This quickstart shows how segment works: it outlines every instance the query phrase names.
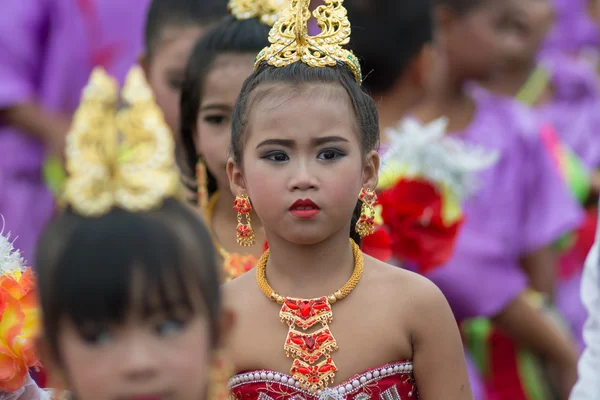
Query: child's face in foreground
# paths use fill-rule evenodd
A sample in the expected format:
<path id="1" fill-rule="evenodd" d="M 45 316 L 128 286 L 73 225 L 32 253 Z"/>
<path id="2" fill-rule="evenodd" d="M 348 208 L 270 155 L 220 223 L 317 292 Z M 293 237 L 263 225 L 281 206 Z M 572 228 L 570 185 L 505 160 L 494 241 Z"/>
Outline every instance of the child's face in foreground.
<path id="1" fill-rule="evenodd" d="M 271 91 L 265 94 L 250 107 L 248 127 L 245 134 L 242 166 L 236 166 L 231 160 L 228 166 L 234 193 L 247 193 L 271 241 L 278 237 L 288 242 L 305 245 L 316 244 L 338 233 L 348 237 L 350 221 L 361 187 L 374 189 L 377 183 L 377 171 L 379 160 L 376 152 L 370 152 L 366 157 L 362 150 L 355 116 L 348 96 L 341 87 L 322 85 L 308 85 L 300 89 L 281 85 L 270 86 Z"/>
<path id="2" fill-rule="evenodd" d="M 192 48 L 205 30 L 203 27 L 195 26 L 193 27 L 169 27 L 165 28 L 157 43 L 152 58 L 143 62 L 149 83 L 153 90 L 157 103 L 163 112 L 167 123 L 173 132 L 178 132 L 180 99 L 181 86 L 187 64 Z"/>
<path id="3" fill-rule="evenodd" d="M 196 125 L 197 139 L 197 151 L 204 159 L 210 172 L 215 176 L 218 186 L 221 190 L 229 190 L 229 182 L 227 176 L 226 169 L 231 139 L 231 117 L 234 106 L 244 81 L 252 72 L 254 65 L 254 56 L 242 54 L 225 54 L 219 56 L 215 61 L 213 67 L 204 80 L 203 93 Z"/>
<path id="4" fill-rule="evenodd" d="M 85 329 L 90 330 L 83 337 L 71 322 L 64 322 L 61 326 L 59 341 L 64 369 L 70 389 L 79 400 L 197 400 L 206 398 L 208 369 L 211 359 L 208 320 L 202 314 L 174 319 L 157 314 L 149 319 L 129 318 L 122 325 L 110 327 L 96 327 L 92 325 Z"/>

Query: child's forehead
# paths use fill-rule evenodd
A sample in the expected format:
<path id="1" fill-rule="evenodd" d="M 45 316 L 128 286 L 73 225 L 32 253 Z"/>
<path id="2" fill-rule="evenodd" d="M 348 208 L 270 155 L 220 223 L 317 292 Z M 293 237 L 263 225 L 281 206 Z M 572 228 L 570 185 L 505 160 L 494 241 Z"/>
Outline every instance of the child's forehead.
<path id="1" fill-rule="evenodd" d="M 156 42 L 154 43 L 155 51 L 161 49 L 169 48 L 189 42 L 194 43 L 206 32 L 208 28 L 207 26 L 191 24 L 178 25 L 174 24 L 168 24 L 161 28 L 156 37 Z"/>
<path id="2" fill-rule="evenodd" d="M 249 116 L 250 138 L 260 141 L 266 136 L 286 137 L 290 139 L 308 140 L 320 136 L 347 136 L 348 141 L 356 141 L 355 132 L 356 118 L 349 97 L 343 88 L 332 85 L 312 85 L 300 90 L 290 90 L 290 86 L 273 86 L 274 92 L 267 91 L 262 98 L 257 98 L 255 105 Z"/>
<path id="3" fill-rule="evenodd" d="M 327 102 L 338 103 L 344 105 L 350 105 L 350 100 L 348 94 L 342 86 L 331 83 L 314 82 L 300 85 L 283 83 L 266 84 L 259 87 L 255 90 L 253 102 L 255 107 L 265 110 L 273 110 L 283 108 L 289 108 L 292 102 L 294 106 L 300 103 Z"/>

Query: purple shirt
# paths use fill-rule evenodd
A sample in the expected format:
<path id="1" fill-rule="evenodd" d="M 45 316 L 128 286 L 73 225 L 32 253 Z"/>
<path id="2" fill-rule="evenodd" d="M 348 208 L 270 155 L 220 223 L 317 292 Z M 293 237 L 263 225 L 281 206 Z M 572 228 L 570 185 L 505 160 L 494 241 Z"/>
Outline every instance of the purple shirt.
<path id="1" fill-rule="evenodd" d="M 553 29 L 548 36 L 544 45 L 544 51 L 557 51 L 572 54 L 577 54 L 586 49 L 598 49 L 600 46 L 600 30 L 598 26 L 588 14 L 587 9 L 589 0 L 553 0 L 555 10 L 556 18 Z"/>
<path id="2" fill-rule="evenodd" d="M 2 0 L 0 19 L 0 109 L 34 99 L 49 110 L 70 115 L 77 107 L 81 92 L 94 66 L 101 64 L 114 76 L 122 81 L 128 69 L 135 63 L 136 57 L 142 48 L 142 31 L 148 0 Z M 27 260 L 32 261 L 34 245 L 40 230 L 53 211 L 52 198 L 42 181 L 40 170 L 45 156 L 42 144 L 23 133 L 2 125 L 0 120 L 0 214 L 4 215 L 7 225 L 4 231 L 12 231 L 13 237 L 18 236 L 15 245 L 22 250 Z"/>
<path id="3" fill-rule="evenodd" d="M 478 107 L 473 121 L 466 130 L 454 134 L 468 142 L 481 146 L 489 151 L 498 151 L 499 159 L 496 164 L 479 174 L 481 187 L 464 205 L 465 221 L 458 238 L 453 256 L 448 264 L 432 272 L 429 276 L 445 294 L 458 320 L 477 316 L 490 317 L 495 316 L 528 287 L 528 279 L 518 263 L 522 256 L 550 244 L 562 235 L 577 226 L 582 216 L 579 206 L 568 190 L 550 156 L 541 142 L 538 125 L 532 113 L 511 99 L 497 97 L 480 91 L 474 96 Z"/>
<path id="4" fill-rule="evenodd" d="M 600 90 L 595 72 L 585 64 L 557 54 L 543 56 L 539 63 L 549 72 L 554 94 L 553 99 L 549 102 L 536 108 L 539 117 L 553 125 L 562 141 L 574 151 L 588 168 L 595 168 L 600 166 L 600 136 L 598 132 L 600 125 Z"/>

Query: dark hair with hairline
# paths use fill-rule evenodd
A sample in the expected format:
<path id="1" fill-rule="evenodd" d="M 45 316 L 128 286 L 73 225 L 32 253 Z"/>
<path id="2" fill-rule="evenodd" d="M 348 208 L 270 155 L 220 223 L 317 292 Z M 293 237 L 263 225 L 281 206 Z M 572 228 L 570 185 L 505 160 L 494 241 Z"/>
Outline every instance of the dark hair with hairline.
<path id="1" fill-rule="evenodd" d="M 182 88 L 180 103 L 180 135 L 181 145 L 178 158 L 182 172 L 186 178 L 185 183 L 189 190 L 197 192 L 195 166 L 198 160 L 197 149 L 197 137 L 196 126 L 206 78 L 213 68 L 215 60 L 222 54 L 246 54 L 254 56 L 261 50 L 269 44 L 268 39 L 270 27 L 262 23 L 257 19 L 238 20 L 232 17 L 228 17 L 212 29 L 198 41 L 192 52 L 187 66 Z M 217 191 L 216 179 L 207 169 L 209 196 Z"/>
<path id="2" fill-rule="evenodd" d="M 365 76 L 364 85 L 367 90 L 373 94 L 383 94 L 391 89 L 417 55 L 421 52 L 425 45 L 433 41 L 433 15 L 431 0 L 344 0 L 344 6 L 347 10 L 349 19 L 352 23 L 352 37 L 350 43 L 350 48 L 359 55 Z"/>
<path id="3" fill-rule="evenodd" d="M 154 54 L 156 44 L 160 39 L 163 32 L 166 28 L 173 27 L 204 26 L 212 25 L 228 14 L 227 9 L 227 0 L 152 0 L 148 9 L 144 31 L 144 42 L 146 55 L 150 60 Z"/>
<path id="4" fill-rule="evenodd" d="M 100 326 L 123 323 L 132 312 L 147 318 L 158 312 L 163 312 L 169 317 L 176 317 L 181 309 L 190 314 L 205 313 L 209 321 L 212 345 L 217 345 L 221 302 L 216 255 L 210 235 L 194 210 L 174 199 L 167 199 L 159 209 L 147 212 L 136 213 L 116 208 L 99 218 L 86 218 L 68 210 L 56 217 L 45 230 L 39 242 L 37 255 L 38 281 L 45 336 L 56 359 L 62 362 L 58 336 L 64 319 L 71 321 L 82 336 L 87 323 Z M 132 304 L 134 282 L 140 285 L 141 304 Z"/>
<path id="5" fill-rule="evenodd" d="M 459 15 L 463 15 L 468 13 L 474 9 L 478 7 L 484 3 L 489 0 L 434 0 L 436 6 L 445 6 Z M 495 0 L 498 1 L 506 1 L 504 0 Z"/>
<path id="6" fill-rule="evenodd" d="M 350 68 L 345 64 L 339 63 L 334 67 L 311 67 L 301 62 L 297 62 L 285 67 L 275 68 L 263 62 L 245 82 L 234 108 L 232 119 L 231 153 L 236 163 L 241 166 L 243 162 L 243 151 L 245 135 L 248 128 L 250 110 L 255 103 L 255 97 L 259 88 L 269 85 L 277 85 L 288 86 L 292 90 L 298 90 L 310 85 L 330 85 L 342 88 L 349 98 L 356 120 L 357 133 L 360 139 L 361 148 L 364 154 L 377 149 L 379 144 L 379 125 L 377 109 L 374 101 L 357 82 Z M 350 236 L 359 244 L 361 240 L 354 228 L 360 214 L 360 202 L 358 202 L 352 219 Z"/>

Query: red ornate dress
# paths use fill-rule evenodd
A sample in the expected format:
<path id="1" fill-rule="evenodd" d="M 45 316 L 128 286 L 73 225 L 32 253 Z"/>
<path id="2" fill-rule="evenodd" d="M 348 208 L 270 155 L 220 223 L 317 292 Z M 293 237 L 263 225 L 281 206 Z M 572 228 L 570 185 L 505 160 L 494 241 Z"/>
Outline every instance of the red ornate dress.
<path id="1" fill-rule="evenodd" d="M 239 400 L 391 400 L 418 399 L 418 393 L 413 376 L 413 366 L 411 362 L 405 361 L 388 364 L 357 375 L 338 385 L 328 387 L 315 393 L 304 389 L 289 375 L 272 371 L 264 370 L 251 371 L 239 374 L 229 380 L 229 387 L 232 399 Z"/>

